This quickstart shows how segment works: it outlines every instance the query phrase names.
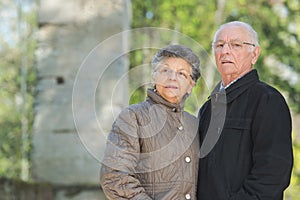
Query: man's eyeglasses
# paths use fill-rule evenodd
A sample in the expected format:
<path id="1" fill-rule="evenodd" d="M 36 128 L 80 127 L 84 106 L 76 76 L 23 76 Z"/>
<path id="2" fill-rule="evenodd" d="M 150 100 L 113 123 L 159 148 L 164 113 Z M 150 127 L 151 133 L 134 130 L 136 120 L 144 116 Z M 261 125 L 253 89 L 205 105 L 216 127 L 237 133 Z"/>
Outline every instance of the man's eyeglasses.
<path id="1" fill-rule="evenodd" d="M 220 51 L 224 48 L 225 44 L 228 44 L 230 50 L 238 51 L 238 50 L 242 49 L 244 45 L 250 45 L 254 47 L 255 47 L 255 44 L 247 42 L 237 41 L 231 41 L 227 42 L 221 41 L 217 41 L 212 44 L 213 49 L 216 51 Z"/>
<path id="2" fill-rule="evenodd" d="M 174 72 L 176 76 L 176 77 L 181 80 L 188 80 L 191 76 L 189 73 L 184 70 L 177 71 L 169 68 L 170 67 L 168 67 L 163 66 L 158 68 L 158 71 L 162 76 L 169 77 L 173 75 Z"/>

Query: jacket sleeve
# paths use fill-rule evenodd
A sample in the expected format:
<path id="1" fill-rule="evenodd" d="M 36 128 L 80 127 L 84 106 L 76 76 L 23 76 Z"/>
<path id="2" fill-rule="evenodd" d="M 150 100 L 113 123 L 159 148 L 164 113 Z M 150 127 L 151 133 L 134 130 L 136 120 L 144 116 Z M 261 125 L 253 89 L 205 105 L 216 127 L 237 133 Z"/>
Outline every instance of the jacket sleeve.
<path id="1" fill-rule="evenodd" d="M 137 121 L 135 113 L 129 109 L 124 109 L 120 114 L 114 123 L 111 131 L 109 134 L 100 172 L 100 183 L 104 192 L 108 199 L 143 199 L 148 200 L 152 199 L 145 193 L 145 189 L 141 185 L 140 181 L 136 178 L 135 173 L 135 168 L 137 164 L 139 157 L 139 149 L 140 151 L 139 139 L 137 133 Z"/>
<path id="2" fill-rule="evenodd" d="M 289 110 L 283 97 L 278 93 L 270 93 L 263 96 L 259 104 L 252 127 L 252 138 L 254 147 L 252 152 L 253 156 L 253 162 L 254 164 L 241 189 L 236 193 L 231 195 L 229 199 L 232 200 L 263 200 L 276 199 L 282 195 L 284 190 L 288 187 L 290 180 L 293 163 L 292 141 L 291 134 L 291 118 Z"/>

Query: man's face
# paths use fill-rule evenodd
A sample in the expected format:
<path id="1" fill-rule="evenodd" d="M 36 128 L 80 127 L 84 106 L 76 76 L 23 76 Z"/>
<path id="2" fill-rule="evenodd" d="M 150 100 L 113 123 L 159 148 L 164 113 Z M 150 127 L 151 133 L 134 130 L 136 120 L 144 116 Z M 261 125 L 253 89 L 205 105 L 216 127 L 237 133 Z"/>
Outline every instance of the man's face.
<path id="1" fill-rule="evenodd" d="M 245 28 L 238 26 L 230 25 L 220 30 L 213 45 L 214 49 L 214 53 L 217 67 L 221 75 L 223 80 L 225 79 L 229 81 L 232 81 L 245 74 L 251 70 L 257 59 L 260 53 L 260 48 L 254 45 L 253 40 Z"/>

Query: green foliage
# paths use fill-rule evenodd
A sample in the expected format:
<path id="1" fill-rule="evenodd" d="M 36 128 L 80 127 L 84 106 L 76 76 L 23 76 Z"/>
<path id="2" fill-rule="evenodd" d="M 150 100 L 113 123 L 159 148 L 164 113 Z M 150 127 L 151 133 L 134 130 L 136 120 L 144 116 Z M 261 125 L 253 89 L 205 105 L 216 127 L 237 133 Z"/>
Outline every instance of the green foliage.
<path id="1" fill-rule="evenodd" d="M 212 32 L 202 30 L 211 30 L 214 25 L 214 15 L 210 14 L 214 12 L 215 8 L 214 4 L 208 1 L 200 2 L 196 0 L 171 1 L 169 0 L 163 1 L 153 0 L 139 1 L 132 1 L 133 18 L 132 23 L 132 28 L 149 27 L 153 27 L 166 28 L 178 31 L 193 39 L 196 39 L 205 48 L 209 49 L 211 45 L 210 40 L 206 39 L 212 37 Z M 196 107 L 200 105 L 199 101 L 203 99 L 203 95 L 200 95 L 194 94 L 193 98 L 188 98 L 186 109 L 193 113 L 197 110 Z M 130 57 L 130 64 L 132 68 L 146 62 L 149 58 L 145 60 L 145 55 L 136 56 L 139 52 L 134 52 Z M 207 87 L 203 85 L 205 81 L 201 81 L 201 84 L 198 84 L 200 88 Z M 131 102 L 132 103 L 136 103 L 145 99 L 133 98 L 137 101 Z M 146 87 L 137 90 L 144 94 Z M 203 17 L 199 16 L 199 13 L 209 13 Z M 194 91 L 199 91 L 202 89 L 196 89 L 195 87 Z M 199 40 L 199 38 L 205 38 L 205 40 Z M 201 30 L 197 28 L 201 26 Z M 137 95 L 141 97 L 145 95 Z M 206 62 L 200 61 L 204 64 Z M 206 98 L 207 93 L 204 95 Z M 153 54 L 150 55 L 152 58 Z"/>
<path id="2" fill-rule="evenodd" d="M 211 51 L 211 44 L 213 35 L 219 25 L 232 20 L 240 20 L 251 24 L 258 33 L 261 47 L 261 55 L 255 67 L 259 72 L 261 79 L 269 83 L 282 92 L 287 98 L 289 105 L 294 112 L 300 113 L 300 50 L 299 46 L 300 28 L 300 0 L 295 0 L 275 1 L 255 0 L 250 2 L 245 0 L 224 0 L 224 7 L 219 3 L 223 1 L 208 1 L 186 0 L 175 1 L 167 0 L 162 1 L 156 0 L 136 0 L 132 2 L 133 13 L 132 22 L 132 28 L 145 27 L 160 27 L 167 28 L 178 31 L 190 37 L 201 44 L 209 54 Z M 206 99 L 211 88 L 207 87 L 203 76 L 193 90 L 193 94 L 187 101 L 186 106 L 186 110 L 192 113 L 197 114 L 198 109 Z M 300 165 L 298 157 L 300 156 L 300 148 L 299 141 L 294 141 L 295 162 L 291 184 L 285 193 L 286 199 L 298 199 L 300 195 Z M 134 94 L 135 102 L 144 100 L 144 91 L 140 88 L 134 92 L 141 92 L 142 95 Z M 130 56 L 131 62 L 131 68 L 135 67 L 137 63 L 134 56 Z M 205 70 L 211 66 L 202 61 L 201 68 Z M 215 84 L 217 80 L 214 75 L 211 78 Z M 273 58 L 273 62 L 269 63 L 270 58 Z M 139 60 L 139 64 L 143 61 L 144 60 Z"/>
<path id="3" fill-rule="evenodd" d="M 16 56 L 13 52 L 6 50 L 6 52 L 1 54 L 3 59 L 0 62 L 0 73 L 4 75 L 0 79 L 0 84 L 1 88 L 0 93 L 0 136 L 0 176 L 14 176 L 20 172 L 18 161 L 21 157 L 21 150 L 20 152 L 21 140 L 18 138 L 21 138 L 20 125 L 20 107 L 16 105 L 19 97 L 18 90 L 19 90 L 17 81 L 18 77 L 18 70 L 15 66 L 16 59 L 10 56 Z M 8 55 L 2 55 L 8 53 Z"/>
<path id="4" fill-rule="evenodd" d="M 30 150 L 29 142 L 22 139 L 22 121 L 26 125 L 27 133 L 29 133 L 33 119 L 33 97 L 35 81 L 34 58 L 34 54 L 36 43 L 33 34 L 36 27 L 36 16 L 34 12 L 24 13 L 20 22 L 16 19 L 12 20 L 11 29 L 8 30 L 15 32 L 13 34 L 20 34 L 15 29 L 16 24 L 21 23 L 20 26 L 27 25 L 28 29 L 22 31 L 21 39 L 17 44 L 11 44 L 10 41 L 4 40 L 0 34 L 0 58 L 1 56 L 0 65 L 0 128 L 0 176 L 3 176 L 13 178 L 20 178 L 22 169 L 21 163 L 23 159 L 28 159 L 28 155 Z M 26 91 L 22 92 L 21 85 L 26 85 Z M 9 10 L 12 12 L 16 12 L 16 10 Z M 15 40 L 15 38 L 11 38 L 10 40 Z M 25 82 L 22 81 L 25 77 Z"/>
<path id="5" fill-rule="evenodd" d="M 298 159 L 300 156 L 300 143 L 299 141 L 295 141 L 293 150 L 294 152 L 294 164 L 290 186 L 288 188 L 285 193 L 285 199 L 287 200 L 291 200 L 298 199 L 300 195 L 300 160 Z"/>
<path id="6" fill-rule="evenodd" d="M 129 104 L 135 104 L 143 101 L 144 99 L 145 101 L 146 95 L 146 90 L 143 88 L 139 88 L 136 90 L 130 95 Z"/>
<path id="7" fill-rule="evenodd" d="M 255 0 L 250 3 L 244 0 L 234 1 L 236 0 L 229 0 L 225 1 L 224 8 L 215 1 L 205 1 L 189 0 L 173 1 L 167 0 L 163 1 L 153 0 L 137 0 L 132 2 L 133 15 L 132 28 L 145 27 L 161 27 L 176 30 L 192 38 L 197 41 L 209 52 L 211 52 L 211 45 L 212 37 L 218 25 L 227 21 L 238 20 L 250 23 L 257 31 L 259 35 L 262 50 L 260 58 L 255 66 L 261 75 L 261 79 L 273 85 L 286 94 L 291 108 L 297 112 L 300 112 L 300 52 L 299 44 L 300 28 L 300 23 L 299 0 L 288 0 L 281 2 L 271 1 Z M 293 73 L 299 79 L 293 82 L 286 71 Z M 271 55 L 277 63 L 267 65 L 267 60 Z M 137 66 L 135 60 L 131 59 L 131 67 Z M 204 67 L 211 67 L 204 64 Z M 203 99 L 203 97 L 198 98 Z"/>
<path id="8" fill-rule="evenodd" d="M 250 4 L 245 3 L 241 3 L 237 5 L 232 1 L 228 1 L 226 12 L 226 17 L 224 21 L 241 20 L 250 23 L 258 33 L 262 50 L 260 58 L 256 66 L 260 73 L 261 79 L 273 85 L 280 90 L 285 92 L 290 105 L 295 111 L 300 112 L 300 50 L 299 46 L 300 26 L 299 1 L 291 0 L 287 0 L 284 4 L 261 1 L 256 1 L 257 3 Z M 296 82 L 291 81 L 291 76 L 285 75 L 290 69 L 298 79 Z M 276 59 L 278 62 L 271 64 L 267 64 L 267 60 L 271 56 Z M 273 66 L 279 64 L 282 66 Z M 296 4 L 299 5 L 295 7 Z"/>

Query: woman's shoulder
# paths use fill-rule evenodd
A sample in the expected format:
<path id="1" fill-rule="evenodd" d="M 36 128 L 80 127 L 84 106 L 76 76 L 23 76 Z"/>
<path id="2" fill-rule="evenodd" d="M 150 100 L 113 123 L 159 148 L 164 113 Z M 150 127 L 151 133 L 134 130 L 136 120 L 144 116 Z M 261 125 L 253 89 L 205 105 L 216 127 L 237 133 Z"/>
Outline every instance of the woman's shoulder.
<path id="1" fill-rule="evenodd" d="M 127 107 L 123 108 L 119 114 L 118 118 L 133 118 L 138 119 L 142 117 L 147 116 L 147 113 L 149 113 L 149 108 L 150 106 L 148 102 L 146 101 L 145 101 L 135 104 L 128 105 Z"/>
<path id="2" fill-rule="evenodd" d="M 135 103 L 137 104 L 132 104 L 125 108 L 125 110 L 128 110 L 135 113 L 144 112 L 149 110 L 150 105 L 148 101 L 142 101 L 144 102 Z"/>
<path id="3" fill-rule="evenodd" d="M 194 115 L 186 111 L 185 112 L 184 110 L 183 115 L 186 120 L 187 121 L 192 123 L 197 122 L 198 122 L 198 118 Z"/>

